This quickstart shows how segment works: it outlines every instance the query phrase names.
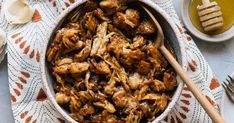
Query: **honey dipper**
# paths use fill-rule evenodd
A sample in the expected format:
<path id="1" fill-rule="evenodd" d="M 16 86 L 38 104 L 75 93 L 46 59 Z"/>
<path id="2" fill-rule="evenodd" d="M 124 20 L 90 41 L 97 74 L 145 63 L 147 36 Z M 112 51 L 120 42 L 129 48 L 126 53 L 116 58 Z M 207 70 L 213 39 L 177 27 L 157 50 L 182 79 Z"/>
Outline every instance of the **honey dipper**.
<path id="1" fill-rule="evenodd" d="M 200 21 L 204 30 L 208 32 L 213 31 L 214 31 L 221 28 L 222 26 L 223 28 L 223 19 L 221 10 L 220 6 L 218 6 L 217 2 L 213 1 L 213 2 L 208 1 L 210 0 L 202 0 L 202 4 L 204 5 L 199 5 L 197 6 L 198 14 L 200 18 Z"/>

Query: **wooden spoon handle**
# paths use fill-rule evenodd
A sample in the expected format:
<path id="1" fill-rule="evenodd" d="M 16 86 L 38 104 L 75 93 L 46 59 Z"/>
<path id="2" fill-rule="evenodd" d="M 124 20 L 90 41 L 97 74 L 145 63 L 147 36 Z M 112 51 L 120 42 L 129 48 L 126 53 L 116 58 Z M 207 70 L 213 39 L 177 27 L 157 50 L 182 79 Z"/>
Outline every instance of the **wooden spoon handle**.
<path id="1" fill-rule="evenodd" d="M 158 48 L 160 49 L 162 53 L 166 58 L 183 81 L 191 91 L 196 98 L 207 113 L 213 121 L 215 123 L 225 123 L 224 119 L 221 117 L 217 111 L 211 104 L 198 88 L 196 86 L 192 81 L 191 79 L 172 55 L 164 45 Z"/>

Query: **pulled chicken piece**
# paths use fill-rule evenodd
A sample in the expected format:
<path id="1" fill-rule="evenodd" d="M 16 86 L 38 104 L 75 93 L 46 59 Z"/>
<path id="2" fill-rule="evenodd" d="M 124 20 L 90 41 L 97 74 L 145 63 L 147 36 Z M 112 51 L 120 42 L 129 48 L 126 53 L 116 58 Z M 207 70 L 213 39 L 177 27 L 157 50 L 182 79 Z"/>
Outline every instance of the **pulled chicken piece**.
<path id="1" fill-rule="evenodd" d="M 68 48 L 72 48 L 76 45 L 75 44 L 79 39 L 78 35 L 79 31 L 74 29 L 68 29 L 64 28 L 63 31 L 62 41 L 65 47 Z"/>
<path id="2" fill-rule="evenodd" d="M 146 42 L 143 36 L 139 35 L 133 38 L 133 42 L 130 47 L 132 49 L 136 49 L 140 48 L 146 44 Z"/>
<path id="3" fill-rule="evenodd" d="M 149 87 L 150 87 L 154 90 L 152 91 L 159 92 L 163 92 L 167 90 L 167 89 L 165 85 L 162 81 L 154 79 L 152 79 L 146 82 L 142 83 L 142 85 L 149 85 Z"/>
<path id="4" fill-rule="evenodd" d="M 147 55 L 152 59 L 148 59 L 154 64 L 155 69 L 159 71 L 161 71 L 158 69 L 162 69 L 161 70 L 166 68 L 167 67 L 169 63 L 168 62 L 158 49 L 156 47 L 155 43 L 150 42 L 147 46 L 146 49 Z"/>
<path id="5" fill-rule="evenodd" d="M 124 38 L 124 37 L 118 35 L 114 35 L 110 38 L 110 42 L 108 46 L 107 47 L 107 51 L 115 54 L 115 55 L 118 59 L 123 51 L 123 48 L 129 46 L 129 44 L 127 40 L 125 39 Z"/>
<path id="6" fill-rule="evenodd" d="M 95 16 L 103 21 L 105 21 L 109 22 L 110 21 L 109 18 L 105 17 L 105 15 L 103 11 L 101 10 L 103 9 L 97 8 L 94 12 L 94 14 Z"/>
<path id="7" fill-rule="evenodd" d="M 114 32 L 112 32 L 110 33 L 104 37 L 97 52 L 98 52 L 97 55 L 100 56 L 107 53 L 107 48 L 106 48 L 108 43 L 109 43 L 111 37 L 115 34 L 117 33 Z"/>
<path id="8" fill-rule="evenodd" d="M 153 93 L 150 93 L 146 95 L 140 100 L 159 100 L 161 97 L 161 95 Z"/>
<path id="9" fill-rule="evenodd" d="M 89 12 L 85 14 L 84 18 L 85 22 L 85 26 L 90 32 L 94 33 L 95 32 L 97 27 L 98 27 L 99 23 L 97 19 L 94 17 L 94 13 L 93 12 Z"/>
<path id="10" fill-rule="evenodd" d="M 151 64 L 150 63 L 143 60 L 141 60 L 138 65 L 137 70 L 138 73 L 145 75 L 149 73 L 151 69 Z"/>
<path id="11" fill-rule="evenodd" d="M 138 63 L 135 61 L 139 61 L 145 59 L 145 53 L 138 49 L 136 50 L 125 49 L 127 50 L 124 49 L 121 55 L 120 60 L 123 65 L 128 68 L 131 68 L 134 64 Z"/>
<path id="12" fill-rule="evenodd" d="M 67 64 L 63 65 L 54 67 L 54 70 L 53 68 L 54 73 L 61 74 L 68 74 L 69 73 L 70 65 L 71 64 Z"/>
<path id="13" fill-rule="evenodd" d="M 125 65 L 127 67 L 132 67 L 133 64 L 136 63 L 137 60 L 140 60 L 145 58 L 145 53 L 138 49 L 134 50 L 133 50 L 126 48 L 130 46 L 130 45 L 127 40 L 122 37 L 119 35 L 115 35 L 110 38 L 110 44 L 108 46 L 107 52 L 108 51 L 112 53 L 119 59 L 121 63 Z"/>
<path id="14" fill-rule="evenodd" d="M 127 94 L 125 90 L 123 88 L 119 88 L 121 89 L 117 89 L 119 90 L 115 92 L 113 96 L 113 100 L 116 106 L 118 107 L 122 107 L 122 108 L 126 106 L 128 103 L 128 98 L 126 97 L 127 95 L 125 94 Z"/>
<path id="15" fill-rule="evenodd" d="M 140 21 L 140 14 L 137 10 L 131 9 L 127 9 L 125 12 L 125 13 L 127 17 L 127 19 L 129 19 L 135 26 L 135 27 L 139 25 Z"/>
<path id="16" fill-rule="evenodd" d="M 77 63 L 73 62 L 75 63 L 66 64 L 59 66 L 54 67 L 54 73 L 61 74 L 70 74 L 68 73 L 75 74 L 81 74 L 87 71 L 89 67 L 89 64 L 85 62 L 81 63 L 75 62 Z"/>
<path id="17" fill-rule="evenodd" d="M 163 112 L 165 109 L 167 105 L 169 100 L 168 101 L 168 97 L 164 94 L 161 95 L 163 96 L 159 97 L 161 98 L 157 100 L 159 101 L 155 102 L 156 104 L 156 108 L 154 112 L 154 114 L 159 112 Z"/>
<path id="18" fill-rule="evenodd" d="M 88 103 L 86 104 L 79 110 L 79 114 L 81 114 L 85 116 L 88 115 L 94 114 L 95 113 L 95 109 L 93 105 L 92 107 L 92 105 Z"/>
<path id="19" fill-rule="evenodd" d="M 65 104 L 68 103 L 71 99 L 72 98 L 62 93 L 56 93 L 56 97 L 55 95 L 56 101 L 57 103 L 63 105 L 61 104 Z"/>
<path id="20" fill-rule="evenodd" d="M 133 9 L 128 9 L 124 12 L 126 13 L 118 12 L 117 12 L 113 19 L 113 24 L 118 27 L 122 29 L 132 29 L 138 26 L 140 22 L 140 15 L 138 11 Z"/>
<path id="21" fill-rule="evenodd" d="M 70 105 L 69 106 L 71 111 L 74 112 L 75 112 L 81 108 L 82 104 L 79 100 L 79 98 L 75 96 L 72 96 L 70 99 Z"/>
<path id="22" fill-rule="evenodd" d="M 81 63 L 77 63 L 79 62 L 75 63 L 71 63 L 70 65 L 70 69 L 69 70 L 71 74 L 81 74 L 87 71 L 89 67 L 89 64 L 85 62 Z"/>
<path id="23" fill-rule="evenodd" d="M 126 122 L 127 123 L 139 123 L 141 120 L 143 116 L 143 112 L 140 110 L 132 110 L 128 116 L 127 116 L 125 120 Z"/>
<path id="24" fill-rule="evenodd" d="M 126 9 L 125 2 L 126 4 L 126 0 L 102 0 L 99 4 L 101 9 L 103 9 L 107 15 L 111 15 L 119 11 L 122 11 Z"/>
<path id="25" fill-rule="evenodd" d="M 85 43 L 84 42 L 79 40 L 79 42 L 78 40 L 75 44 L 71 44 L 73 45 L 72 48 L 66 49 L 65 49 L 63 53 L 65 54 L 75 50 L 79 50 L 83 48 L 85 45 Z"/>
<path id="26" fill-rule="evenodd" d="M 146 20 L 145 20 L 142 22 L 141 23 L 138 28 L 137 31 L 137 33 L 144 35 L 150 35 L 155 33 L 156 31 L 155 27 L 154 27 L 150 21 Z"/>
<path id="27" fill-rule="evenodd" d="M 167 89 L 168 90 L 174 90 L 174 89 L 177 85 L 176 78 L 173 74 L 173 73 L 164 72 L 163 81 L 165 85 L 165 86 Z"/>
<path id="28" fill-rule="evenodd" d="M 102 42 L 102 41 L 106 35 L 107 31 L 107 26 L 108 26 L 107 22 L 104 22 L 102 23 L 98 26 L 97 31 L 96 37 L 93 41 L 93 43 L 90 56 L 93 56 L 97 54 L 98 52 L 98 50 Z"/>
<path id="29" fill-rule="evenodd" d="M 137 98 L 133 96 L 126 91 L 125 90 L 124 88 L 119 88 L 118 91 L 115 92 L 113 96 L 113 100 L 116 106 L 124 109 L 123 112 L 123 113 L 128 114 L 130 111 L 135 109 L 136 108 L 137 108 L 139 102 L 138 102 Z"/>
<path id="30" fill-rule="evenodd" d="M 56 35 L 53 41 L 53 42 L 49 48 L 47 52 L 47 61 L 52 62 L 50 61 L 56 60 L 59 55 L 60 51 L 61 51 L 62 45 L 61 46 L 62 42 L 60 41 L 62 38 L 62 32 L 63 31 L 59 30 Z"/>
<path id="31" fill-rule="evenodd" d="M 138 74 L 139 73 L 133 73 L 135 74 L 130 74 L 129 79 L 129 84 L 131 89 L 138 89 L 138 88 L 143 81 L 144 81 L 144 77 Z"/>
<path id="32" fill-rule="evenodd" d="M 110 79 L 107 83 L 107 84 L 104 89 L 105 94 L 112 95 L 117 89 L 115 86 L 116 83 L 115 72 L 113 72 L 110 78 Z"/>
<path id="33" fill-rule="evenodd" d="M 58 67 L 59 66 L 67 64 L 71 64 L 73 61 L 73 59 L 69 58 L 62 58 L 64 59 L 59 59 L 55 61 L 55 63 Z"/>
<path id="34" fill-rule="evenodd" d="M 91 61 L 95 68 L 95 73 L 100 74 L 106 75 L 110 75 L 111 73 L 110 69 L 109 68 L 108 64 L 107 64 L 103 61 L 102 61 L 98 63 L 97 63 L 93 60 Z"/>
<path id="35" fill-rule="evenodd" d="M 102 113 L 97 115 L 91 116 L 91 120 L 92 122 L 103 123 L 103 122 L 106 123 L 118 123 L 117 117 L 114 115 L 113 115 L 106 110 L 103 110 Z"/>
<path id="36" fill-rule="evenodd" d="M 64 85 L 65 81 L 61 76 L 56 73 L 53 73 L 54 77 L 55 75 L 56 81 L 56 82 L 62 84 L 60 85 Z"/>
<path id="37" fill-rule="evenodd" d="M 122 37 L 126 37 L 125 36 L 121 31 L 122 30 L 120 30 L 113 25 L 112 24 L 108 24 L 108 29 L 110 32 L 114 32 L 122 36 Z"/>
<path id="38" fill-rule="evenodd" d="M 75 61 L 80 62 L 82 62 L 88 58 L 90 54 L 91 50 L 92 41 L 88 39 L 86 42 L 86 46 L 77 54 L 74 55 L 74 57 Z"/>
<path id="39" fill-rule="evenodd" d="M 96 102 L 92 103 L 96 106 L 101 107 L 107 110 L 108 112 L 113 113 L 116 111 L 115 107 L 112 105 L 114 104 L 112 104 L 106 100 L 100 102 Z"/>

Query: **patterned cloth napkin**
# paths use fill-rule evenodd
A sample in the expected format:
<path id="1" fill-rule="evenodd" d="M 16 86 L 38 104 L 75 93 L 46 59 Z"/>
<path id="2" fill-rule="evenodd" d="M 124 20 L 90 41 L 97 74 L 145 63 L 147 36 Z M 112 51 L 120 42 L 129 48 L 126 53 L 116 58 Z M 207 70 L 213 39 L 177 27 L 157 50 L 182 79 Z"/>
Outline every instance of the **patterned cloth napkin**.
<path id="1" fill-rule="evenodd" d="M 15 119 L 15 122 L 36 123 L 54 123 L 65 122 L 64 118 L 55 110 L 54 106 L 50 103 L 45 94 L 42 87 L 42 82 L 40 74 L 40 56 L 43 44 L 46 40 L 48 33 L 59 14 L 76 1 L 77 0 L 28 0 L 35 11 L 31 22 L 23 25 L 10 25 L 8 24 L 2 11 L 0 13 L 0 28 L 4 29 L 7 32 L 8 44 L 7 48 L 8 52 L 8 64 L 9 86 L 11 97 L 13 115 Z M 220 103 L 222 92 L 221 86 L 213 74 L 209 66 L 198 49 L 190 36 L 186 34 L 186 31 L 181 24 L 172 4 L 172 0 L 153 0 L 169 14 L 176 24 L 182 35 L 181 37 L 186 48 L 186 57 L 188 65 L 187 71 L 196 84 L 203 92 L 211 103 L 218 108 Z M 209 123 L 213 122 L 208 118 L 208 116 L 191 93 L 187 87 L 184 87 L 183 91 L 174 108 L 169 115 L 163 122 L 178 123 Z"/>

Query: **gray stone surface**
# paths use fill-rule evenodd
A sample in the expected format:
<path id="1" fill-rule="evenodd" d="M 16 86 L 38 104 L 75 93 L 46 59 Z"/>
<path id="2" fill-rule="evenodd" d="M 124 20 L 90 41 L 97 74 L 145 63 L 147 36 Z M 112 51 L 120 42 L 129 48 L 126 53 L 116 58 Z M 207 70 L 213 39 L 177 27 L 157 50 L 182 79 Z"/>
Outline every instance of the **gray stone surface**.
<path id="1" fill-rule="evenodd" d="M 0 63 L 0 120 L 1 118 L 0 123 L 14 123 L 11 107 L 10 96 L 8 80 L 7 65 L 7 59 L 5 58 L 3 62 L 2 63 L 1 65 Z"/>

